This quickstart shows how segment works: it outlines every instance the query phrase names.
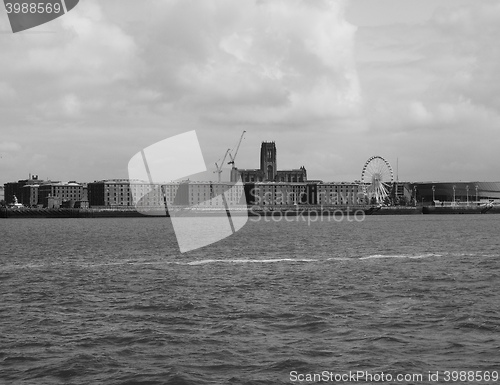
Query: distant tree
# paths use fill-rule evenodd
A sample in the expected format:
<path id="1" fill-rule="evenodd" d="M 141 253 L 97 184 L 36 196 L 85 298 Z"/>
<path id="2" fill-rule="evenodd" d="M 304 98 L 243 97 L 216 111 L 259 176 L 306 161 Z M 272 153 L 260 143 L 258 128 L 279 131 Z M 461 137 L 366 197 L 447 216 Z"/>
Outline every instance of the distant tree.
<path id="1" fill-rule="evenodd" d="M 6 207 L 7 205 L 5 200 L 0 200 L 0 207 Z"/>

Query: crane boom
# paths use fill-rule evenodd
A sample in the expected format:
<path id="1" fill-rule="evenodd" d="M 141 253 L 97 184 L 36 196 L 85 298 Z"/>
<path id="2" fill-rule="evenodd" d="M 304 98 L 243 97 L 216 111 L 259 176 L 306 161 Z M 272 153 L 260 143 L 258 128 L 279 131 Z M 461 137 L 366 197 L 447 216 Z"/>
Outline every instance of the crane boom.
<path id="1" fill-rule="evenodd" d="M 228 149 L 225 154 L 220 165 L 220 167 L 215 161 L 216 171 L 213 171 L 218 173 L 218 182 L 222 181 L 221 180 L 222 167 L 223 167 L 225 160 L 227 156 L 230 151 L 230 149 Z"/>
<path id="2" fill-rule="evenodd" d="M 242 133 L 236 149 L 234 156 L 230 153 L 229 154 L 231 161 L 227 163 L 232 165 L 234 169 L 235 167 L 234 165 L 236 157 L 239 150 L 239 148 L 246 132 L 245 129 Z"/>

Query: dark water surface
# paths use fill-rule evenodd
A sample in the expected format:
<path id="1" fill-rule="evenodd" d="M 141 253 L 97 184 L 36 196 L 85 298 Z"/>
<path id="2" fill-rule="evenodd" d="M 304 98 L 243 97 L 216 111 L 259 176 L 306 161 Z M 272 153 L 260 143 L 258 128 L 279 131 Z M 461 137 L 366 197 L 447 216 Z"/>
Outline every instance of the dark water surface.
<path id="1" fill-rule="evenodd" d="M 439 372 L 439 383 L 445 383 L 443 371 L 500 371 L 500 215 L 436 216 L 369 216 L 362 222 L 249 222 L 240 232 L 221 242 L 187 254 L 179 254 L 171 226 L 167 218 L 77 219 L 0 219 L 0 383 L 12 384 L 257 384 L 334 383 L 322 381 L 297 382 L 290 374 L 345 373 L 352 371 L 397 374 L 423 373 L 423 381 L 395 381 L 385 383 L 436 383 L 428 380 L 428 371 Z M 455 383 L 495 383 L 491 381 L 459 381 Z"/>

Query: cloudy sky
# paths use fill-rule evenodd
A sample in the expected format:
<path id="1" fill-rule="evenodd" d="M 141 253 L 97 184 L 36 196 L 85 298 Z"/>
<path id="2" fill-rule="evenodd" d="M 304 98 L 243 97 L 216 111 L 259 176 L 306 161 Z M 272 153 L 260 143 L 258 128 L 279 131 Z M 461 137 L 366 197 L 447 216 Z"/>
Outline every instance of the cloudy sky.
<path id="1" fill-rule="evenodd" d="M 279 170 L 306 166 L 309 178 L 330 181 L 351 181 L 359 179 L 364 162 L 372 155 L 383 155 L 395 169 L 398 162 L 399 179 L 409 181 L 500 180 L 500 80 L 500 2 L 491 0 L 175 0 L 80 0 L 80 4 L 65 16 L 31 30 L 12 34 L 5 9 L 0 9 L 0 183 L 23 179 L 30 173 L 55 180 L 87 181 L 127 177 L 127 161 L 143 148 L 171 136 L 196 129 L 208 167 L 236 145 L 243 130 L 247 131 L 235 164 L 241 168 L 258 168 L 260 142 L 271 139 L 277 143 Z"/>

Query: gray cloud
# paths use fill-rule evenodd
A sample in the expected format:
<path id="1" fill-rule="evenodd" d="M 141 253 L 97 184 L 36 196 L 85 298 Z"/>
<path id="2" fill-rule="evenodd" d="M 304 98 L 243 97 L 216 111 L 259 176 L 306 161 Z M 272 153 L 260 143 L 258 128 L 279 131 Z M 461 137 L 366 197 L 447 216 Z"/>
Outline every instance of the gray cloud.
<path id="1" fill-rule="evenodd" d="M 280 168 L 307 166 L 310 177 L 331 180 L 357 180 L 365 159 L 379 153 L 394 163 L 399 157 L 403 179 L 494 179 L 498 160 L 491 138 L 497 138 L 499 97 L 496 66 L 500 58 L 494 39 L 498 36 L 499 6 L 494 2 L 486 1 L 463 7 L 442 8 L 431 19 L 415 24 L 386 24 L 357 28 L 345 19 L 346 2 L 338 0 L 282 0 L 264 1 L 205 0 L 201 2 L 174 0 L 151 0 L 146 6 L 139 2 L 86 0 L 65 16 L 40 28 L 54 33 L 0 34 L 2 46 L 0 92 L 2 123 L 0 143 L 16 143 L 19 147 L 4 154 L 1 165 L 3 182 L 27 176 L 28 171 L 61 180 L 125 177 L 128 159 L 143 147 L 181 132 L 196 129 L 209 165 L 222 156 L 227 148 L 235 145 L 243 128 L 248 131 L 237 162 L 242 167 L 257 167 L 261 140 L 277 140 Z M 0 28 L 8 28 L 4 20 L 0 20 Z"/>

